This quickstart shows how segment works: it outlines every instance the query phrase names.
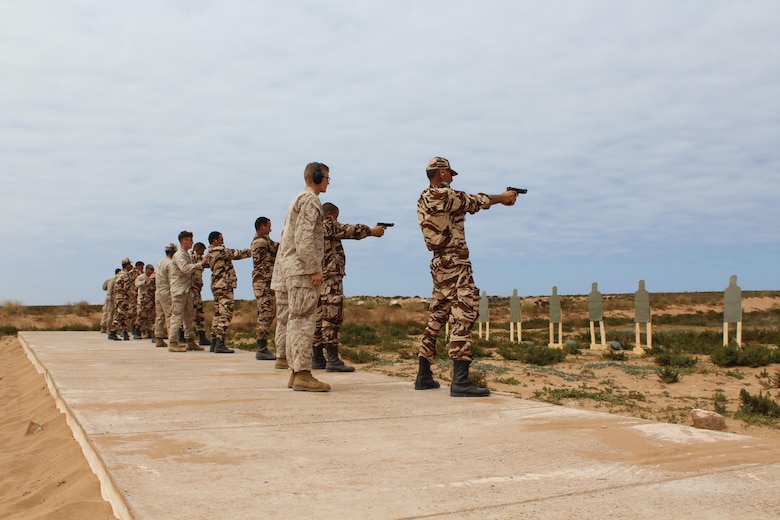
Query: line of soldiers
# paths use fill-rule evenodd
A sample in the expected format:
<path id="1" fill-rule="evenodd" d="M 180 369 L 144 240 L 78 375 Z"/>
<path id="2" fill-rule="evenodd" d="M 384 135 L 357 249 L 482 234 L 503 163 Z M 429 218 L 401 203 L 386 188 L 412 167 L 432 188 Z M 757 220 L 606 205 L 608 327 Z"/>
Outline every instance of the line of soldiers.
<path id="1" fill-rule="evenodd" d="M 238 285 L 233 261 L 253 257 L 252 285 L 257 304 L 256 342 L 256 360 L 275 360 L 276 356 L 268 350 L 268 335 L 277 310 L 274 291 L 270 286 L 279 243 L 270 238 L 272 223 L 266 216 L 255 220 L 255 235 L 248 249 L 232 249 L 225 246 L 222 232 L 214 231 L 208 235 L 209 251 L 201 241 L 193 245 L 193 233 L 183 230 L 179 235 L 179 247 L 172 243 L 165 247 L 166 256 L 154 267 L 139 261 L 133 269 L 131 259 L 125 258 L 120 269 L 102 285 L 106 295 L 100 332 L 108 332 L 108 340 L 129 340 L 128 330 L 132 326 L 133 339 L 152 338 L 157 347 L 166 347 L 173 352 L 204 350 L 200 345 L 210 345 L 210 353 L 234 353 L 224 342 L 234 313 L 234 291 Z M 345 364 L 338 356 L 339 329 L 343 320 L 343 280 L 346 260 L 341 240 L 384 235 L 384 226 L 351 225 L 338 223 L 339 210 L 334 204 L 326 203 L 323 207 L 326 233 L 323 269 L 325 284 L 320 300 L 313 352 L 314 368 L 350 373 L 355 368 Z M 211 268 L 211 290 L 214 300 L 214 315 L 211 325 L 211 341 L 206 335 L 202 293 L 204 268 Z M 130 291 L 134 286 L 137 290 L 137 297 Z M 178 331 L 169 336 L 167 331 Z"/>

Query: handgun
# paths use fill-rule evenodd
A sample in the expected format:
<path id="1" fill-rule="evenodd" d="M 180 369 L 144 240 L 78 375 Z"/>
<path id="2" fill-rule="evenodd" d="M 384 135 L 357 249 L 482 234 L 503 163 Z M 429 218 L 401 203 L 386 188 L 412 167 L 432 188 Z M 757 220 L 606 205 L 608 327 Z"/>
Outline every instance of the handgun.
<path id="1" fill-rule="evenodd" d="M 513 191 L 518 194 L 526 194 L 528 190 L 526 189 L 512 187 L 508 186 L 506 189 L 506 191 Z"/>
<path id="2" fill-rule="evenodd" d="M 376 226 L 381 226 L 385 228 L 392 227 L 394 226 L 394 223 L 378 222 L 377 222 Z"/>

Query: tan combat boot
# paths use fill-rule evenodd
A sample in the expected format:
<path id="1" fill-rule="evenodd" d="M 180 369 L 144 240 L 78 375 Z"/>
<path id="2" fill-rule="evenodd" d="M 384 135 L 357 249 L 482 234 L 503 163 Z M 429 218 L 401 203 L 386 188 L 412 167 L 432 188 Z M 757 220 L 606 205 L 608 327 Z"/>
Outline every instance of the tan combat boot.
<path id="1" fill-rule="evenodd" d="M 158 337 L 156 338 L 155 347 L 165 348 L 168 346 L 165 342 L 163 338 Z"/>
<path id="2" fill-rule="evenodd" d="M 170 338 L 168 346 L 168 351 L 171 352 L 186 352 L 186 347 L 179 344 L 176 338 Z"/>
<path id="3" fill-rule="evenodd" d="M 275 364 L 275 369 L 288 369 L 289 367 L 286 358 L 277 358 Z"/>
<path id="4" fill-rule="evenodd" d="M 205 350 L 204 348 L 200 346 L 195 342 L 194 338 L 188 338 L 187 340 L 186 347 L 186 351 L 201 351 Z"/>
<path id="5" fill-rule="evenodd" d="M 311 371 L 307 370 L 303 370 L 295 373 L 293 385 L 293 390 L 297 391 L 326 392 L 331 390 L 331 386 L 326 383 L 319 381 L 311 375 Z"/>
<path id="6" fill-rule="evenodd" d="M 288 388 L 293 388 L 296 374 L 293 370 L 288 380 Z"/>

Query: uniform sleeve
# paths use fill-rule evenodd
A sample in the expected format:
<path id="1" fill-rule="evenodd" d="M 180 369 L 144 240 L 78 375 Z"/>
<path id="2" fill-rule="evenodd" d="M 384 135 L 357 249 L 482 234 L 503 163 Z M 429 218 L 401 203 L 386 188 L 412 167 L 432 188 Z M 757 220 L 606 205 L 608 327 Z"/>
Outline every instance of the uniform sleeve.
<path id="1" fill-rule="evenodd" d="M 363 224 L 343 224 L 339 222 L 331 220 L 326 220 L 324 225 L 325 235 L 325 239 L 333 238 L 336 239 L 349 239 L 360 240 L 370 235 L 372 229 L 368 226 Z"/>
<path id="2" fill-rule="evenodd" d="M 315 237 L 315 230 L 318 221 L 322 216 L 319 208 L 309 201 L 306 201 L 301 207 L 298 220 L 296 224 L 294 240 L 297 255 L 303 269 L 306 274 L 322 273 L 322 268 L 321 264 L 322 258 L 318 256 L 317 251 L 322 249 L 322 245 L 318 248 L 314 241 L 323 237 Z"/>

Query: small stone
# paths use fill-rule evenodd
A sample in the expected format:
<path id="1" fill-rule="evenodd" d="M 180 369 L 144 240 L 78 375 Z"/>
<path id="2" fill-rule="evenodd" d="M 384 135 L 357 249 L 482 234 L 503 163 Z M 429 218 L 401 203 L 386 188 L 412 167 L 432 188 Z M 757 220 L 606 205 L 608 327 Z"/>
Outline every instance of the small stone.
<path id="1" fill-rule="evenodd" d="M 26 435 L 36 434 L 44 430 L 44 426 L 40 424 L 33 421 L 30 421 L 25 434 Z"/>

